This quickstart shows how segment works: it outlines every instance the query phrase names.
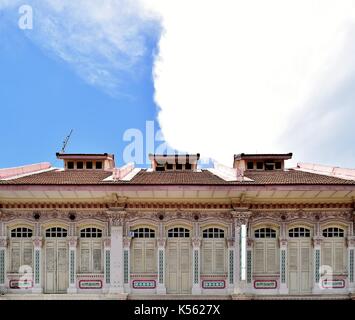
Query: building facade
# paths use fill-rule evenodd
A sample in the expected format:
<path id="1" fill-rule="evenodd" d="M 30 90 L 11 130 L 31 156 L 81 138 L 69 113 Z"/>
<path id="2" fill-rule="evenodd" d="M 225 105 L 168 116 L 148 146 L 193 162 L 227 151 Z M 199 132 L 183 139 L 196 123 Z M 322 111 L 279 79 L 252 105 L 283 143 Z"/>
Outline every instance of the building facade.
<path id="1" fill-rule="evenodd" d="M 113 154 L 56 154 L 64 162 L 63 169 L 54 168 L 48 163 L 0 170 L 0 289 L 4 296 L 60 294 L 69 295 L 94 295 L 124 299 L 148 296 L 218 296 L 237 299 L 247 299 L 307 297 L 327 297 L 352 298 L 355 293 L 354 268 L 355 238 L 354 233 L 355 171 L 300 163 L 296 168 L 286 169 L 285 161 L 291 158 L 293 154 L 235 154 L 233 168 L 215 164 L 214 168 L 200 169 L 198 165 L 199 155 L 151 155 L 151 169 L 136 168 L 131 164 L 116 169 Z"/>

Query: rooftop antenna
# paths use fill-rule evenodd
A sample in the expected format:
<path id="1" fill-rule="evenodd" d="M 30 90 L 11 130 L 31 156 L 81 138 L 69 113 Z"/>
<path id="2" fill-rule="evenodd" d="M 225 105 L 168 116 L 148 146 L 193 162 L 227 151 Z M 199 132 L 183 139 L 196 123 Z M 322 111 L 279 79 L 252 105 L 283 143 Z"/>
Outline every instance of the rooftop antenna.
<path id="1" fill-rule="evenodd" d="M 65 150 L 69 140 L 73 131 L 73 130 L 72 128 L 69 134 L 65 139 L 63 142 L 63 146 L 61 150 L 61 153 L 65 153 Z"/>

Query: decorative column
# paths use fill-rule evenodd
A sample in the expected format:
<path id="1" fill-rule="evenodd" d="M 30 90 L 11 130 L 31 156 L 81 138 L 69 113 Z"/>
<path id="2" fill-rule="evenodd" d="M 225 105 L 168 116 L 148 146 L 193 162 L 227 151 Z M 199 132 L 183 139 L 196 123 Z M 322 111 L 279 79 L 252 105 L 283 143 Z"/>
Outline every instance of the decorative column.
<path id="1" fill-rule="evenodd" d="M 321 293 L 321 285 L 320 281 L 321 276 L 320 272 L 321 262 L 321 251 L 322 237 L 316 236 L 314 237 L 313 238 L 313 267 L 314 265 L 313 272 L 313 288 L 312 292 L 317 294 Z"/>
<path id="2" fill-rule="evenodd" d="M 234 269 L 235 263 L 235 240 L 233 239 L 229 239 L 227 240 L 228 250 L 228 283 L 227 285 L 229 294 L 234 292 L 234 283 L 236 275 L 235 274 L 235 267 Z"/>
<path id="3" fill-rule="evenodd" d="M 77 268 L 76 263 L 77 248 L 78 238 L 75 236 L 71 236 L 66 240 L 68 241 L 69 249 L 69 286 L 67 290 L 67 293 L 77 293 L 76 280 L 76 272 Z"/>
<path id="4" fill-rule="evenodd" d="M 6 283 L 6 255 L 7 241 L 7 237 L 5 236 L 1 236 L 0 239 L 0 293 L 5 293 L 6 291 L 6 287 L 5 289 Z"/>
<path id="5" fill-rule="evenodd" d="M 32 293 L 41 293 L 43 292 L 42 279 L 42 262 L 41 264 L 42 258 L 42 246 L 43 242 L 42 237 L 37 236 L 33 238 L 34 254 L 34 269 L 33 276 L 34 274 Z"/>
<path id="6" fill-rule="evenodd" d="M 289 293 L 288 289 L 288 285 L 287 278 L 288 280 L 287 273 L 288 273 L 287 266 L 287 261 L 288 245 L 287 247 L 288 242 L 286 238 L 284 237 L 280 237 L 279 239 L 280 253 L 280 278 L 279 293 L 282 294 L 287 294 Z"/>
<path id="7" fill-rule="evenodd" d="M 193 248 L 192 253 L 192 261 L 193 279 L 192 294 L 201 294 L 202 290 L 201 289 L 200 272 L 201 258 L 201 254 L 200 250 L 201 246 L 201 240 L 199 237 L 196 237 L 192 238 L 192 244 Z"/>
<path id="8" fill-rule="evenodd" d="M 355 291 L 355 286 L 354 271 L 355 273 L 354 265 L 355 245 L 355 236 L 348 236 L 347 240 L 348 252 L 348 281 L 349 291 L 350 293 L 354 293 Z"/>
<path id="9" fill-rule="evenodd" d="M 234 294 L 241 295 L 245 294 L 246 286 L 246 280 L 242 276 L 242 262 L 243 258 L 242 255 L 244 251 L 246 254 L 246 240 L 244 243 L 244 247 L 242 247 L 242 236 L 241 232 L 242 226 L 247 226 L 248 220 L 251 215 L 251 212 L 245 211 L 233 211 L 232 215 L 234 219 L 234 228 L 235 248 L 234 252 L 235 256 L 235 269 L 234 290 Z"/>
<path id="10" fill-rule="evenodd" d="M 124 286 L 125 292 L 129 293 L 130 291 L 130 251 L 131 237 L 124 237 L 123 242 L 123 254 L 124 262 L 123 260 L 124 268 Z"/>
<path id="11" fill-rule="evenodd" d="M 247 239 L 246 258 L 246 284 L 247 292 L 251 292 L 253 288 L 253 284 L 252 286 L 253 280 L 253 261 L 252 257 L 253 245 L 253 239 L 249 238 Z"/>
<path id="12" fill-rule="evenodd" d="M 157 288 L 156 290 L 157 294 L 166 294 L 165 277 L 165 254 L 166 238 L 158 238 L 157 241 L 158 253 L 157 257 L 158 269 L 158 281 Z"/>
<path id="13" fill-rule="evenodd" d="M 106 292 L 108 288 L 109 290 L 111 280 L 110 279 L 110 255 L 111 243 L 111 239 L 112 238 L 108 237 L 104 239 L 104 287 Z"/>
<path id="14" fill-rule="evenodd" d="M 111 223 L 111 241 L 110 264 L 110 276 L 111 280 L 109 293 L 116 294 L 124 293 L 123 278 L 124 269 L 123 266 L 123 227 L 122 220 L 124 213 L 120 214 L 114 214 Z"/>

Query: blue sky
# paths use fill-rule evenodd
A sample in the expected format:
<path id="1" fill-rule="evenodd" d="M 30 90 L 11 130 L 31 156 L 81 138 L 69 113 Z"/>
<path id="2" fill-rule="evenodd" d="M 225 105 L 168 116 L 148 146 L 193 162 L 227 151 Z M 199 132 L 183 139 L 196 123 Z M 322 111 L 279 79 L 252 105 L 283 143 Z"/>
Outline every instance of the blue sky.
<path id="1" fill-rule="evenodd" d="M 56 160 L 55 153 L 61 149 L 62 142 L 71 129 L 74 130 L 66 151 L 87 153 L 104 152 L 115 153 L 117 165 L 122 164 L 121 154 L 128 143 L 122 140 L 124 131 L 130 128 L 136 128 L 144 132 L 146 121 L 154 121 L 157 115 L 157 107 L 153 100 L 152 61 L 157 42 L 154 35 L 145 39 L 146 53 L 134 68 L 139 71 L 131 75 L 129 72 L 119 72 L 120 85 L 116 92 L 108 92 L 99 87 L 91 85 L 76 73 L 70 65 L 39 47 L 28 37 L 28 33 L 36 31 L 19 29 L 9 18 L 0 30 L 1 41 L 0 46 L 0 101 L 1 119 L 0 134 L 1 154 L 0 167 L 8 167 L 45 161 L 49 161 L 55 165 L 61 166 L 61 162 Z M 159 130 L 159 124 L 155 120 L 155 130 Z M 10 11 L 9 17 L 15 17 Z M 155 150 L 145 150 L 150 153 Z"/>
<path id="2" fill-rule="evenodd" d="M 33 28 L 25 31 L 19 28 L 20 10 L 23 0 L 0 0 L 0 168 L 47 161 L 60 166 L 55 156 L 67 134 L 74 129 L 66 152 L 104 152 L 115 153 L 117 165 L 123 164 L 124 151 L 130 143 L 122 139 L 127 130 L 136 129 L 144 135 L 147 121 L 151 121 L 170 147 L 181 152 L 197 153 L 231 166 L 234 153 L 261 153 L 294 152 L 294 158 L 290 164 L 294 165 L 298 162 L 310 162 L 343 167 L 355 167 L 355 128 L 353 121 L 355 114 L 355 0 L 344 0 L 337 2 L 330 0 L 257 0 L 248 2 L 241 0 L 46 0 L 26 0 L 33 12 Z M 144 140 L 142 154 L 161 151 L 154 146 L 146 150 Z"/>

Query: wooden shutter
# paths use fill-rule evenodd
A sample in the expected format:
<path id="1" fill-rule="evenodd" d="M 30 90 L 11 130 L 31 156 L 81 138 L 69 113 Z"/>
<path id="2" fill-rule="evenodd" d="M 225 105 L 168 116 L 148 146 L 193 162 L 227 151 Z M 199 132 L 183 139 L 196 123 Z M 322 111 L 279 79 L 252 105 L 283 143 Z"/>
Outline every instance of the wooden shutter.
<path id="1" fill-rule="evenodd" d="M 215 273 L 224 273 L 225 271 L 225 241 L 223 240 L 215 240 L 214 243 L 214 254 L 214 262 L 215 267 L 213 271 Z"/>
<path id="2" fill-rule="evenodd" d="M 264 265 L 265 265 L 264 258 L 264 251 L 265 253 L 264 246 L 265 246 L 264 241 L 257 241 L 255 242 L 254 257 L 254 269 L 255 273 L 264 273 L 265 270 Z"/>
<path id="3" fill-rule="evenodd" d="M 322 265 L 326 265 L 332 267 L 333 269 L 332 258 L 332 241 L 324 241 L 322 251 Z"/>
<path id="4" fill-rule="evenodd" d="M 100 247 L 100 245 L 95 243 L 94 245 L 93 252 L 93 272 L 101 272 L 102 270 L 102 266 L 101 268 L 102 262 L 101 264 L 102 258 L 102 251 Z"/>
<path id="5" fill-rule="evenodd" d="M 276 242 L 273 240 L 269 241 L 267 241 L 266 244 L 267 251 L 266 252 L 267 256 L 266 257 L 266 264 L 267 268 L 266 272 L 271 273 L 273 273 L 278 272 L 277 263 L 277 251 Z"/>
<path id="6" fill-rule="evenodd" d="M 156 270 L 156 262 L 155 247 L 155 243 L 154 241 L 150 241 L 148 240 L 145 244 L 145 271 L 148 272 L 155 272 Z"/>
<path id="7" fill-rule="evenodd" d="M 90 272 L 90 243 L 88 242 L 83 241 L 81 244 L 81 251 L 80 255 L 81 259 L 80 258 L 81 264 L 80 263 L 81 271 L 82 272 Z"/>
<path id="8" fill-rule="evenodd" d="M 203 260 L 202 267 L 203 273 L 208 274 L 213 272 L 213 242 L 210 240 L 204 240 L 203 243 Z"/>
<path id="9" fill-rule="evenodd" d="M 19 269 L 21 265 L 21 250 L 20 241 L 12 241 L 11 244 L 11 271 L 16 273 L 19 272 Z"/>
<path id="10" fill-rule="evenodd" d="M 134 239 L 133 242 L 133 251 L 131 263 L 133 268 L 132 267 L 133 272 L 144 272 L 144 268 L 143 249 L 143 244 L 142 240 L 136 239 Z"/>
<path id="11" fill-rule="evenodd" d="M 338 273 L 343 273 L 345 268 L 344 263 L 344 251 L 345 253 L 344 246 L 344 241 L 342 240 L 338 241 L 334 241 L 334 264 L 334 268 L 333 272 Z"/>
<path id="12" fill-rule="evenodd" d="M 24 243 L 23 256 L 23 265 L 27 265 L 32 267 L 32 259 L 33 253 L 32 248 L 33 244 L 30 242 L 26 242 L 28 243 Z"/>

